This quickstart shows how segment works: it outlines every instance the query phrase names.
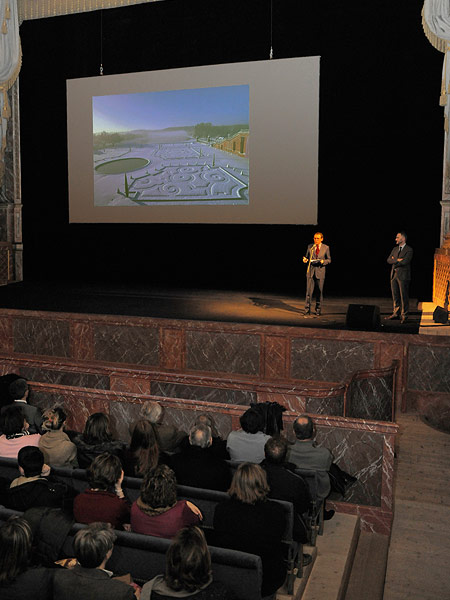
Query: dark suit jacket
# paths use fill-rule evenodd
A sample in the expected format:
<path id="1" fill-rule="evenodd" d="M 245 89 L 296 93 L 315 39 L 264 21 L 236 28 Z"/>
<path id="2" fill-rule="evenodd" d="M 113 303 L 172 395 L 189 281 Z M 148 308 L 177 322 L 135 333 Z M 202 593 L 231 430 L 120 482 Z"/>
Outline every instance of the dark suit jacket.
<path id="1" fill-rule="evenodd" d="M 209 447 L 204 449 L 194 446 L 187 446 L 181 453 L 175 454 L 171 457 L 169 464 L 175 473 L 178 484 L 202 488 L 224 491 L 228 490 L 231 483 L 231 474 L 229 466 L 224 459 L 220 458 L 213 453 Z"/>
<path id="2" fill-rule="evenodd" d="M 315 250 L 315 244 L 309 244 L 304 256 L 309 260 L 311 257 L 311 264 L 307 273 L 307 277 L 312 277 L 314 276 L 319 279 L 325 279 L 325 266 L 331 263 L 331 259 L 330 250 L 328 245 L 322 243 L 320 248 L 318 257 L 316 257 Z M 317 265 L 313 265 L 315 260 L 323 260 L 324 262 Z M 312 258 L 311 255 L 311 250 L 312 252 Z"/>
<path id="3" fill-rule="evenodd" d="M 391 273 L 391 279 L 396 278 L 402 281 L 409 281 L 411 278 L 411 270 L 410 266 L 413 256 L 413 249 L 406 244 L 400 254 L 401 261 L 397 262 L 400 249 L 398 245 L 393 248 L 387 260 L 388 264 L 392 264 Z"/>
<path id="4" fill-rule="evenodd" d="M 112 580 L 105 571 L 93 568 L 85 568 L 77 566 L 73 569 L 56 569 L 54 575 L 54 591 L 53 598 L 56 600 L 135 600 L 134 591 L 131 586 L 123 582 Z"/>

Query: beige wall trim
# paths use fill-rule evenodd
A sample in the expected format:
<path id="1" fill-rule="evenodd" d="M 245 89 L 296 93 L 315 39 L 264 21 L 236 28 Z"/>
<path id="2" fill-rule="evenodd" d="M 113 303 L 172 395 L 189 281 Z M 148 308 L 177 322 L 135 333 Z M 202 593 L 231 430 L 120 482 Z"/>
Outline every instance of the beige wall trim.
<path id="1" fill-rule="evenodd" d="M 157 0 L 18 0 L 18 10 L 19 24 L 26 20 L 36 19 L 71 14 L 127 6 L 131 5 L 159 1 Z"/>

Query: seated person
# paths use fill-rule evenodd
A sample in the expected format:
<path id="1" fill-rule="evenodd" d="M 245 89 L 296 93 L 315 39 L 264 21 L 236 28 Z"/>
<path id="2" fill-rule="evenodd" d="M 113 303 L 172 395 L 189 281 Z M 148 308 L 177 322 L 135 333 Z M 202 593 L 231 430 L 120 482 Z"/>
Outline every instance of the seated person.
<path id="1" fill-rule="evenodd" d="M 209 413 L 199 413 L 195 418 L 193 425 L 205 425 L 211 427 L 212 439 L 212 443 L 208 450 L 217 456 L 226 460 L 231 458 L 230 457 L 226 447 L 226 440 L 222 439 L 218 431 L 211 414 Z M 181 441 L 180 448 L 183 450 L 189 446 L 189 438 L 187 437 Z"/>
<path id="2" fill-rule="evenodd" d="M 308 485 L 301 476 L 297 475 L 293 472 L 295 468 L 295 464 L 286 462 L 286 458 L 288 447 L 287 441 L 279 436 L 269 438 L 265 445 L 265 458 L 261 464 L 267 475 L 268 484 L 270 488 L 269 497 L 293 503 L 296 514 L 294 522 L 294 539 L 303 543 L 308 542 L 308 533 L 302 516 L 309 511 L 311 499 Z"/>
<path id="3" fill-rule="evenodd" d="M 47 461 L 50 466 L 57 467 L 78 467 L 77 454 L 77 449 L 70 439 L 64 431 L 64 424 L 66 420 L 66 414 L 61 407 L 55 407 L 45 411 L 43 417 L 43 422 L 41 427 L 43 434 L 39 441 L 39 446 L 44 453 Z"/>
<path id="4" fill-rule="evenodd" d="M 229 466 L 224 459 L 220 458 L 210 451 L 212 443 L 212 435 L 211 428 L 206 425 L 194 425 L 191 429 L 189 436 L 189 445 L 183 449 L 180 453 L 175 454 L 171 457 L 170 464 L 174 471 L 178 484 L 208 489 L 212 489 L 224 491 L 228 489 L 231 482 L 231 474 Z"/>
<path id="5" fill-rule="evenodd" d="M 162 452 L 173 452 L 177 450 L 182 440 L 186 437 L 186 433 L 184 431 L 180 431 L 173 426 L 162 423 L 164 409 L 157 401 L 146 401 L 142 406 L 140 413 L 141 419 L 145 419 L 154 425 L 157 433 L 159 446 Z"/>
<path id="6" fill-rule="evenodd" d="M 154 469 L 158 464 L 166 462 L 167 457 L 164 453 L 160 452 L 154 425 L 147 420 L 139 420 L 136 424 L 133 430 L 129 448 L 125 449 L 122 460 L 125 475 L 131 477 L 144 477 L 147 471 Z"/>
<path id="7" fill-rule="evenodd" d="M 231 460 L 236 461 L 260 463 L 264 458 L 264 446 L 270 436 L 262 432 L 264 426 L 261 414 L 253 408 L 251 408 L 241 415 L 240 419 L 241 429 L 236 431 L 231 431 L 227 439 L 227 449 L 230 455 Z"/>
<path id="8" fill-rule="evenodd" d="M 32 534 L 30 526 L 24 518 L 12 517 L 0 527 L 0 599 L 5 600 L 18 600 L 24 598 L 29 598 L 35 600 L 52 600 L 52 574 L 53 570 L 41 567 L 37 568 L 31 568 L 30 563 L 32 551 Z"/>
<path id="9" fill-rule="evenodd" d="M 14 400 L 11 396 L 9 389 L 10 384 L 17 379 L 21 379 L 20 375 L 13 373 L 8 373 L 0 377 L 0 409 L 8 405 L 12 404 Z"/>
<path id="10" fill-rule="evenodd" d="M 28 427 L 28 423 L 24 417 L 21 407 L 14 404 L 6 407 L 1 414 L 0 419 L 0 428 L 3 433 L 0 437 L 0 456 L 8 458 L 17 458 L 18 453 L 21 448 L 25 446 L 39 446 L 40 434 L 30 434 Z"/>
<path id="11" fill-rule="evenodd" d="M 40 429 L 42 422 L 42 416 L 41 411 L 38 407 L 28 404 L 29 390 L 27 381 L 23 378 L 17 378 L 9 384 L 9 395 L 13 401 L 13 404 L 21 407 L 25 418 L 29 425 L 29 430 L 30 434 L 36 433 L 40 433 Z"/>
<path id="12" fill-rule="evenodd" d="M 230 593 L 222 583 L 213 581 L 211 565 L 211 559 L 208 547 L 202 530 L 197 527 L 182 528 L 175 537 L 166 555 L 166 575 L 158 575 L 143 586 L 141 593 L 140 600 L 169 600 L 173 598 L 187 597 L 197 600 L 233 600 L 234 595 Z"/>
<path id="13" fill-rule="evenodd" d="M 125 497 L 121 486 L 124 474 L 120 460 L 117 456 L 104 453 L 95 458 L 87 471 L 89 488 L 74 498 L 73 508 L 74 518 L 81 523 L 90 523 L 99 521 L 110 523 L 113 528 L 122 528 L 130 522 L 130 506 L 128 501 Z"/>
<path id="14" fill-rule="evenodd" d="M 20 511 L 25 511 L 30 508 L 43 506 L 56 508 L 71 507 L 71 496 L 70 491 L 64 483 L 57 481 L 50 477 L 50 467 L 44 463 L 44 456 L 41 450 L 34 446 L 25 446 L 18 452 L 18 463 L 20 476 L 12 481 L 7 495 L 6 502 L 8 507 Z"/>
<path id="15" fill-rule="evenodd" d="M 262 596 L 268 596 L 275 593 L 278 588 L 283 584 L 286 576 L 286 566 L 283 556 L 282 538 L 286 527 L 284 510 L 280 505 L 267 499 L 269 488 L 265 471 L 259 465 L 252 463 L 244 463 L 239 466 L 234 475 L 231 486 L 228 492 L 230 498 L 220 503 L 216 507 L 214 515 L 214 532 L 213 545 L 220 546 L 261 556 L 263 569 Z"/>
<path id="16" fill-rule="evenodd" d="M 191 502 L 184 500 L 177 501 L 176 479 L 173 471 L 166 465 L 159 465 L 154 471 L 148 472 L 144 478 L 139 498 L 131 505 L 131 528 L 133 532 L 167 538 L 173 538 L 181 528 L 191 525 L 196 525 L 201 521 L 202 517 L 200 510 Z"/>
<path id="17" fill-rule="evenodd" d="M 54 600 L 136 600 L 133 587 L 126 583 L 111 578 L 112 573 L 106 570 L 105 566 L 112 553 L 116 536 L 110 525 L 106 523 L 93 523 L 86 528 L 79 531 L 75 534 L 73 543 L 74 553 L 78 563 L 73 569 L 66 568 L 56 569 L 54 573 L 54 583 L 53 596 Z"/>
<path id="18" fill-rule="evenodd" d="M 307 415 L 300 415 L 293 424 L 296 441 L 294 445 L 290 447 L 288 454 L 288 460 L 293 463 L 299 468 L 318 472 L 318 494 L 319 498 L 324 499 L 328 496 L 331 490 L 330 479 L 328 473 L 333 461 L 333 456 L 328 449 L 320 446 L 314 441 L 315 435 L 315 427 L 311 418 Z M 331 519 L 334 514 L 334 510 L 324 512 L 324 519 Z"/>
<path id="19" fill-rule="evenodd" d="M 77 447 L 77 457 L 80 468 L 87 468 L 91 463 L 95 457 L 106 452 L 113 455 L 121 456 L 123 449 L 125 445 L 122 441 L 114 440 L 110 430 L 109 416 L 103 413 L 99 412 L 91 415 L 87 419 L 83 433 L 74 437 L 73 441 Z"/>

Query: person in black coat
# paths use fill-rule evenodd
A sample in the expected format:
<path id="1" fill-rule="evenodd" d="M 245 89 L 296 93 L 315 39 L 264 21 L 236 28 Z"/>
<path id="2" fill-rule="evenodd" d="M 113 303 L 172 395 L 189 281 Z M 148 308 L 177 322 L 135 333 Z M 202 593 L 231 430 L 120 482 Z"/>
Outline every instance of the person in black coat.
<path id="1" fill-rule="evenodd" d="M 32 532 L 28 523 L 24 518 L 12 517 L 0 528 L 0 596 L 2 600 L 16 600 L 28 598 L 35 600 L 52 600 L 52 570 L 43 567 L 31 568 L 30 563 L 32 548 Z"/>
<path id="2" fill-rule="evenodd" d="M 171 457 L 170 464 L 176 475 L 177 482 L 182 485 L 186 485 L 195 487 L 225 491 L 229 488 L 231 481 L 231 472 L 229 467 L 225 460 L 219 457 L 213 452 L 211 452 L 212 440 L 212 432 L 209 426 L 200 424 L 192 427 L 189 437 L 189 445 L 182 450 L 179 454 L 175 454 Z"/>
<path id="3" fill-rule="evenodd" d="M 278 436 L 269 439 L 265 445 L 265 458 L 260 465 L 265 469 L 267 476 L 268 484 L 270 488 L 269 497 L 280 500 L 291 502 L 294 506 L 295 513 L 293 534 L 295 540 L 305 544 L 308 540 L 308 532 L 302 516 L 310 509 L 311 498 L 308 485 L 301 476 L 294 474 L 295 464 L 286 462 L 286 458 L 288 445 L 285 439 Z"/>
<path id="4" fill-rule="evenodd" d="M 64 483 L 53 478 L 50 474 L 50 467 L 44 464 L 44 457 L 42 452 L 39 448 L 32 446 L 25 446 L 18 452 L 18 463 L 20 476 L 12 481 L 6 495 L 6 503 L 8 507 L 20 511 L 25 511 L 34 507 L 46 507 L 71 509 L 75 492 Z"/>
<path id="5" fill-rule="evenodd" d="M 278 588 L 283 585 L 286 575 L 286 565 L 283 559 L 282 537 L 286 526 L 283 508 L 278 504 L 267 499 L 269 488 L 265 471 L 259 465 L 252 463 L 242 463 L 235 472 L 229 492 L 230 498 L 216 506 L 214 517 L 214 545 L 259 555 L 262 559 L 263 577 L 261 595 L 268 596 L 275 593 Z"/>

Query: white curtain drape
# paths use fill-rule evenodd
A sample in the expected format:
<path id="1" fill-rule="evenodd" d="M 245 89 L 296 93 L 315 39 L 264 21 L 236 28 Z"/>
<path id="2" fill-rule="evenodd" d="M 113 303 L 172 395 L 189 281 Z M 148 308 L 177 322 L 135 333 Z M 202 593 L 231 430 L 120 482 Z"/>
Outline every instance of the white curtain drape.
<path id="1" fill-rule="evenodd" d="M 0 122 L 1 147 L 0 152 L 0 181 L 4 172 L 4 154 L 6 146 L 6 135 L 8 120 L 11 115 L 11 111 L 8 99 L 8 91 L 16 80 L 20 70 L 21 64 L 21 49 L 18 19 L 17 0 L 0 0 L 0 113 L 1 117 Z"/>

